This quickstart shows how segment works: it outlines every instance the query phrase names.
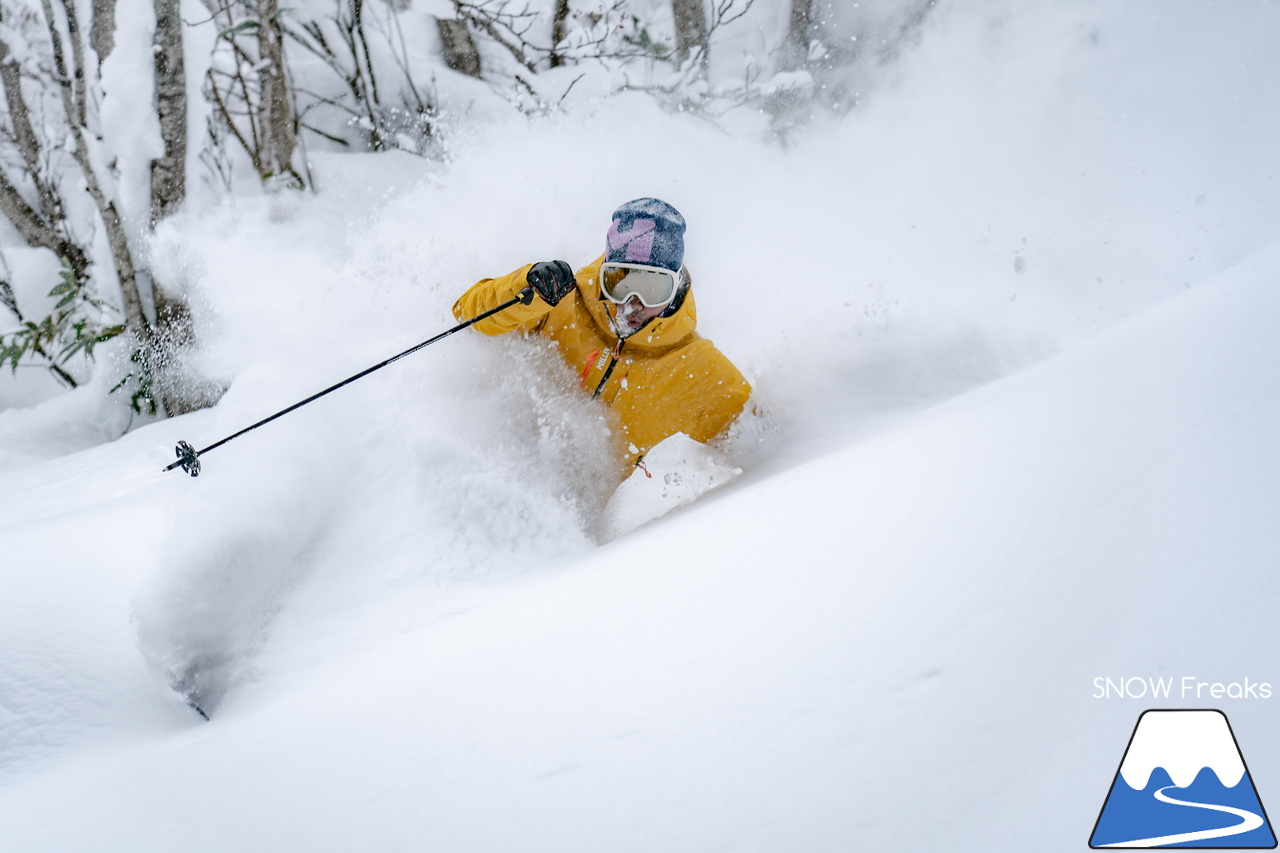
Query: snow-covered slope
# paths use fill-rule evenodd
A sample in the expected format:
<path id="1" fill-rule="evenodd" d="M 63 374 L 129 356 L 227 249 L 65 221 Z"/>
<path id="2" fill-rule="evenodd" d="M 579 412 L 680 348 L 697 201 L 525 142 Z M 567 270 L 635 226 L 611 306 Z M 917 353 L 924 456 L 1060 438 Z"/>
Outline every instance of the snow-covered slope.
<path id="1" fill-rule="evenodd" d="M 1073 849 L 1082 843 L 1116 764 L 1134 706 L 1101 707 L 1089 695 L 1097 673 L 1268 673 L 1271 644 L 1257 642 L 1276 605 L 1272 527 L 1277 508 L 1280 348 L 1271 325 L 1280 312 L 1280 258 L 1273 253 L 1043 365 L 962 396 L 822 460 L 767 478 L 746 478 L 630 536 L 510 582 L 428 594 L 419 587 L 344 611 L 341 628 L 315 614 L 343 610 L 339 589 L 313 578 L 282 616 L 250 682 L 210 725 L 161 707 L 129 653 L 119 594 L 128 567 L 105 565 L 79 585 L 95 599 L 77 602 L 75 580 L 40 585 L 62 596 L 78 630 L 48 631 L 44 665 L 80 671 L 90 659 L 110 666 L 63 683 L 40 731 L 53 740 L 59 718 L 110 717 L 110 734 L 36 772 L 14 768 L 0 798 L 6 834 L 17 849 L 726 849 L 928 849 L 934 843 L 969 849 Z M 1255 774 L 1262 780 L 1280 771 L 1265 712 L 1245 703 L 1230 712 L 1250 734 Z M 97 531 L 110 529 L 115 507 L 148 510 L 135 498 L 99 504 Z M 118 464 L 143 455 L 134 436 L 111 452 Z M 205 483 L 152 483 L 170 496 Z M 33 522 L 20 536 L 49 535 Z"/>

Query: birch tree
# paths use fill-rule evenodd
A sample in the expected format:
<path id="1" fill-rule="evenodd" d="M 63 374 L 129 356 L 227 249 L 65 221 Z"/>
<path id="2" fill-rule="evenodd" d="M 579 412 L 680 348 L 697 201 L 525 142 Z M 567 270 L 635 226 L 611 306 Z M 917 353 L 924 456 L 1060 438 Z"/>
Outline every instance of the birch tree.
<path id="1" fill-rule="evenodd" d="M 186 187 L 187 125 L 186 80 L 184 63 L 182 23 L 179 0 L 155 0 L 156 25 L 153 46 L 157 109 L 164 154 L 151 162 L 151 226 L 175 211 L 185 199 Z"/>
<path id="2" fill-rule="evenodd" d="M 0 283 L 0 300 L 21 325 L 17 330 L 0 336 L 0 361 L 16 369 L 23 357 L 36 356 L 67 386 L 79 384 L 68 367 L 73 355 L 92 355 L 94 347 L 129 330 L 144 347 L 151 339 L 151 329 L 142 310 L 133 263 L 118 210 L 97 178 L 87 138 L 88 104 L 84 45 L 74 2 L 62 0 L 57 10 L 50 0 L 43 0 L 39 9 L 23 5 L 0 11 L 0 16 L 13 15 L 0 32 L 0 83 L 3 87 L 8 124 L 4 135 L 18 154 L 18 166 L 0 167 L 0 209 L 29 247 L 51 251 L 62 267 L 50 293 L 57 305 L 46 316 L 27 316 L 7 278 Z M 71 220 L 72 209 L 84 210 L 78 198 L 64 198 L 61 187 L 67 181 L 84 184 L 101 227 L 106 233 L 121 292 L 126 323 L 113 322 L 109 302 L 101 297 L 94 280 L 90 241 L 77 234 Z M 23 38 L 22 54 L 39 56 L 24 67 L 7 38 Z M 36 105 L 34 109 L 23 84 L 29 76 Z"/>
<path id="3" fill-rule="evenodd" d="M 301 179 L 293 166 L 293 156 L 297 143 L 287 79 L 287 69 L 284 58 L 284 48 L 278 0 L 258 0 L 258 26 L 257 31 L 262 68 L 258 76 L 260 88 L 259 102 L 262 115 L 263 143 L 260 174 L 266 179 L 273 179 L 297 186 L 303 185 Z"/>
<path id="4" fill-rule="evenodd" d="M 130 387 L 135 408 L 177 413 L 194 407 L 182 392 L 182 383 L 163 375 L 175 348 L 190 342 L 190 320 L 185 303 L 154 284 L 137 264 L 118 194 L 114 169 L 101 165 L 112 160 L 111 140 L 102 137 L 94 111 L 101 100 L 101 67 L 115 48 L 114 0 L 94 0 L 89 31 L 82 28 L 75 0 L 38 0 L 38 7 L 13 3 L 21 26 L 0 28 L 0 84 L 3 88 L 8 125 L 4 134 L 19 156 L 0 168 L 0 209 L 29 246 L 50 251 L 60 260 L 62 271 L 49 294 L 57 304 L 47 316 L 28 316 L 9 281 L 0 281 L 0 301 L 20 322 L 18 331 L 0 336 L 0 362 L 15 368 L 25 356 L 41 359 L 66 384 L 76 386 L 71 357 L 92 354 L 95 346 L 127 332 L 133 338 L 133 368 L 120 387 Z M 177 0 L 155 0 L 157 26 L 154 43 L 157 103 L 165 153 L 152 164 L 151 224 L 175 210 L 185 195 L 186 113 L 181 21 Z M 104 234 L 108 257 L 94 259 L 94 232 Z M 25 69 L 7 37 L 24 38 Z M 108 261 L 116 280 L 101 275 L 101 263 Z M 83 194 L 63 195 L 67 187 L 83 187 Z M 147 211 L 133 211 L 135 218 L 146 224 Z M 108 295 L 118 283 L 119 301 Z"/>

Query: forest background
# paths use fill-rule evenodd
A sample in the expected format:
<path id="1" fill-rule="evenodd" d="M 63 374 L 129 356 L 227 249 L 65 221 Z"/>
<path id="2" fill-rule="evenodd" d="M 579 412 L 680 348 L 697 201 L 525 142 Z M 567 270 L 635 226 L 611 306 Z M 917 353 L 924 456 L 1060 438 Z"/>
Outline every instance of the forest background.
<path id="1" fill-rule="evenodd" d="M 21 392 L 7 382 L 0 399 L 26 403 L 99 377 L 100 385 L 144 418 L 185 413 L 218 400 L 227 380 L 194 367 L 189 354 L 198 344 L 187 280 L 157 260 L 157 231 L 178 212 L 194 217 L 235 196 L 321 192 L 315 159 L 336 152 L 405 152 L 442 165 L 502 111 L 537 118 L 601 102 L 624 93 L 646 92 L 662 107 L 782 144 L 817 115 L 838 116 L 854 109 L 881 69 L 914 40 L 934 3 L 898 0 L 869 7 L 815 0 L 626 0 L 545 2 L 409 0 L 222 0 L 117 4 L 116 0 L 6 0 L 0 7 L 0 75 L 6 108 L 0 120 L 0 304 L 0 363 L 24 374 Z"/>

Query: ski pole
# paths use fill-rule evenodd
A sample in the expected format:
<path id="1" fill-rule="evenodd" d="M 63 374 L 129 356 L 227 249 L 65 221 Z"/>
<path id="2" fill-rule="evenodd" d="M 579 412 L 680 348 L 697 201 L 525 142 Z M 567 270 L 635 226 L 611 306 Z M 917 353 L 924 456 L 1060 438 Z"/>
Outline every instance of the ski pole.
<path id="1" fill-rule="evenodd" d="M 533 286 L 527 286 L 509 301 L 475 316 L 411 348 L 368 368 L 259 421 L 198 451 L 186 441 L 179 441 L 175 448 L 177 460 L 164 468 L 165 473 L 179 467 L 195 478 L 200 472 L 200 456 L 320 398 L 386 366 L 516 304 L 530 305 L 534 295 Z"/>

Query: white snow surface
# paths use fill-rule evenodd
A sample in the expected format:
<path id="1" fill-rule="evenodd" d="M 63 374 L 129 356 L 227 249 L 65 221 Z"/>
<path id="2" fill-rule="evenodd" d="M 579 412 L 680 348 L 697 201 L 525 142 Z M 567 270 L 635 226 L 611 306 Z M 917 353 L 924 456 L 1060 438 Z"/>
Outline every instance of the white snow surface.
<path id="1" fill-rule="evenodd" d="M 1178 711 L 1147 711 L 1139 722 L 1119 770 L 1127 784 L 1137 790 L 1144 790 L 1155 767 L 1165 768 L 1174 784 L 1181 789 L 1190 786 L 1200 771 L 1206 767 L 1212 769 L 1222 784 L 1233 788 L 1247 772 L 1240 752 L 1234 740 L 1226 717 L 1218 710 L 1182 710 Z"/>
<path id="2" fill-rule="evenodd" d="M 202 345 L 193 365 L 229 388 L 216 408 L 133 428 L 99 386 L 53 396 L 6 390 L 0 415 L 0 819 L 4 850 L 1074 850 L 1084 847 L 1142 702 L 1092 699 L 1094 677 L 1135 675 L 1280 682 L 1274 659 L 1280 496 L 1280 180 L 1276 4 L 986 3 L 940 7 L 913 52 L 865 105 L 778 148 L 627 94 L 536 121 L 479 118 L 446 166 L 404 155 L 314 157 L 319 194 L 194 203 L 150 244 L 151 267 L 189 292 Z M 758 409 L 704 457 L 677 446 L 654 479 L 717 486 L 691 503 L 677 489 L 620 521 L 607 513 L 604 421 L 539 342 L 460 334 L 209 454 L 199 479 L 161 472 L 179 438 L 202 446 L 450 325 L 453 298 L 471 282 L 546 257 L 584 264 L 600 252 L 611 209 L 636 195 L 665 197 L 685 213 L 701 329 L 749 375 Z M 1273 699 L 1223 700 L 1264 802 L 1280 774 Z M 212 722 L 203 722 L 164 685 L 191 667 L 208 678 Z"/>

